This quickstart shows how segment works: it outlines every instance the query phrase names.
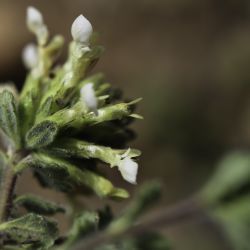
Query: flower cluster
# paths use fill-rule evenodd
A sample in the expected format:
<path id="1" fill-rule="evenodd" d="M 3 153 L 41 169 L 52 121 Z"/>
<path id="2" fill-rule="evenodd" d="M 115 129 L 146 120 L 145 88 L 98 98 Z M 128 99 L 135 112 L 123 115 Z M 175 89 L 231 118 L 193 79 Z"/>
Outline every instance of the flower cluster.
<path id="1" fill-rule="evenodd" d="M 102 198 L 112 198 L 120 200 L 129 197 L 129 193 L 125 189 L 115 187 L 109 179 L 105 177 L 99 163 L 118 169 L 124 179 L 130 183 L 136 184 L 138 165 L 134 159 L 140 155 L 140 151 L 127 147 L 127 142 L 135 136 L 128 126 L 135 118 L 142 118 L 134 112 L 136 104 L 140 99 L 128 102 L 121 102 L 121 92 L 113 87 L 107 82 L 102 74 L 91 74 L 90 71 L 102 54 L 103 48 L 94 42 L 93 28 L 90 22 L 82 15 L 76 18 L 71 27 L 71 32 L 73 39 L 69 46 L 68 56 L 65 63 L 58 65 L 56 61 L 65 41 L 59 34 L 50 38 L 48 29 L 40 12 L 33 7 L 29 7 L 27 13 L 27 25 L 30 31 L 36 36 L 37 44 L 29 44 L 24 48 L 22 57 L 28 72 L 23 88 L 20 95 L 13 85 L 8 84 L 0 86 L 0 138 L 4 145 L 0 154 L 0 249 L 7 250 L 31 249 L 36 250 L 109 249 L 165 250 L 169 249 L 167 240 L 155 233 L 147 232 L 146 243 L 143 235 L 128 235 L 128 232 L 140 215 L 159 199 L 160 191 L 160 186 L 156 183 L 145 185 L 121 216 L 114 217 L 110 207 L 101 206 L 99 210 L 89 210 L 88 206 L 83 207 L 78 203 L 77 196 L 95 194 Z M 31 170 L 42 186 L 66 193 L 68 207 L 46 200 L 33 194 L 15 194 L 16 178 L 26 170 Z M 66 234 L 61 234 L 56 221 L 47 217 L 66 212 L 72 224 Z M 104 239 L 103 243 L 97 239 Z M 126 238 L 120 236 L 124 234 Z"/>
<path id="2" fill-rule="evenodd" d="M 140 99 L 128 103 L 119 101 L 121 96 L 118 91 L 109 84 L 101 73 L 90 75 L 90 71 L 103 52 L 103 48 L 95 44 L 93 37 L 93 29 L 91 24 L 82 14 L 76 18 L 71 27 L 72 41 L 69 46 L 68 58 L 63 65 L 54 65 L 63 46 L 64 40 L 59 34 L 50 39 L 48 29 L 40 12 L 32 6 L 27 9 L 27 25 L 29 29 L 37 38 L 37 44 L 29 44 L 24 48 L 22 56 L 25 66 L 30 70 L 19 98 L 11 90 L 1 90 L 0 124 L 7 137 L 11 142 L 11 152 L 23 151 L 25 156 L 15 167 L 15 172 L 19 175 L 25 168 L 32 168 L 41 183 L 46 186 L 51 186 L 66 192 L 73 184 L 67 185 L 73 179 L 77 186 L 86 186 L 100 196 L 104 196 L 125 198 L 129 195 L 125 190 L 113 187 L 112 183 L 101 175 L 95 165 L 97 160 L 119 169 L 123 178 L 129 182 L 135 184 L 138 168 L 138 164 L 133 159 L 141 154 L 138 150 L 127 148 L 123 149 L 132 134 L 126 126 L 135 118 L 141 117 L 133 113 L 135 105 Z"/>

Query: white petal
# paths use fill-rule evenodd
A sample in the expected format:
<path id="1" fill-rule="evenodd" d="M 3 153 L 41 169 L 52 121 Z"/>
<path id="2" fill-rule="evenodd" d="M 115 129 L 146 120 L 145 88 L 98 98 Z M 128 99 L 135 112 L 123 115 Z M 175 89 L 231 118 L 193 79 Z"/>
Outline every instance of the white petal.
<path id="1" fill-rule="evenodd" d="M 82 15 L 81 15 L 77 17 L 73 23 L 71 29 L 71 33 L 74 41 L 81 43 L 88 43 L 93 31 L 93 29 L 91 23 Z"/>
<path id="2" fill-rule="evenodd" d="M 121 160 L 119 166 L 118 164 L 118 169 L 119 169 L 121 173 L 123 178 L 127 181 L 133 184 L 136 184 L 136 181 L 138 169 L 138 164 L 130 158 L 128 157 L 124 158 L 126 159 Z"/>
<path id="3" fill-rule="evenodd" d="M 43 17 L 41 13 L 35 8 L 31 6 L 27 8 L 27 23 L 28 27 L 32 30 L 34 30 L 39 27 L 43 25 Z"/>
<path id="4" fill-rule="evenodd" d="M 81 97 L 84 102 L 89 110 L 94 111 L 96 114 L 97 110 L 97 106 L 98 104 L 94 89 L 92 83 L 87 83 L 82 87 L 80 91 Z"/>
<path id="5" fill-rule="evenodd" d="M 38 62 L 38 54 L 37 47 L 33 44 L 28 44 L 23 50 L 22 54 L 22 58 L 25 65 L 28 69 L 31 69 L 37 66 Z"/>

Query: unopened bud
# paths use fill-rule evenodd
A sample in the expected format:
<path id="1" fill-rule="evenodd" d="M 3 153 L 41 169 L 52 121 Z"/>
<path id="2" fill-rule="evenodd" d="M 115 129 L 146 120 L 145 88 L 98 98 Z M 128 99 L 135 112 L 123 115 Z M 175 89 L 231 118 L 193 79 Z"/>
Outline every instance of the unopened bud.
<path id="1" fill-rule="evenodd" d="M 37 66 L 38 62 L 38 54 L 37 47 L 33 44 L 29 44 L 23 49 L 22 56 L 23 62 L 27 69 L 32 69 Z"/>
<path id="2" fill-rule="evenodd" d="M 27 24 L 31 31 L 35 31 L 36 30 L 42 26 L 43 26 L 43 17 L 41 13 L 35 8 L 31 6 L 27 8 L 27 21 L 26 19 Z"/>
<path id="3" fill-rule="evenodd" d="M 91 23 L 82 15 L 81 15 L 77 17 L 73 23 L 71 29 L 71 33 L 74 41 L 85 44 L 88 44 L 90 38 L 93 32 L 93 29 Z"/>

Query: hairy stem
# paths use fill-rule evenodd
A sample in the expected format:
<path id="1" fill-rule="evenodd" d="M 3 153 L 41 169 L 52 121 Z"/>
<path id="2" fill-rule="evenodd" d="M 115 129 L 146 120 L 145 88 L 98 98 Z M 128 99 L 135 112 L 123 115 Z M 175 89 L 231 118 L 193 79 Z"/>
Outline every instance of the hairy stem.
<path id="1" fill-rule="evenodd" d="M 14 189 L 16 182 L 17 177 L 14 173 L 10 165 L 8 166 L 6 166 L 2 177 L 2 182 L 0 193 L 0 222 L 6 221 L 8 218 L 10 214 L 12 206 L 13 195 Z"/>
<path id="2" fill-rule="evenodd" d="M 149 230 L 155 229 L 159 229 L 171 226 L 179 223 L 185 220 L 193 218 L 202 214 L 203 209 L 201 205 L 194 199 L 190 199 L 173 206 L 173 207 L 162 208 L 160 211 L 154 212 L 150 219 L 146 220 L 146 221 L 136 225 L 125 231 L 120 234 L 110 234 L 108 230 L 97 234 L 90 238 L 81 242 L 75 246 L 74 250 L 93 250 L 102 245 L 111 243 L 123 238 L 126 236 L 131 236 L 135 237 L 141 235 Z"/>

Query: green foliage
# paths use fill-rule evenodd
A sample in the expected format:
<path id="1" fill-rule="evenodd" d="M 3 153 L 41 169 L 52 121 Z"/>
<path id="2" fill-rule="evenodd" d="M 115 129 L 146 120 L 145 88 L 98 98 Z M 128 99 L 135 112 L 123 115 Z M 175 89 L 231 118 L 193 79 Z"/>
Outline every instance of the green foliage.
<path id="1" fill-rule="evenodd" d="M 216 203 L 221 202 L 226 198 L 230 198 L 230 194 L 232 196 L 244 186 L 250 186 L 250 154 L 246 152 L 238 152 L 230 154 L 223 159 L 218 165 L 217 169 L 212 177 L 208 182 L 201 192 L 201 198 L 207 203 L 212 204 Z"/>
<path id="2" fill-rule="evenodd" d="M 17 103 L 14 96 L 10 91 L 6 90 L 4 90 L 4 91 L 0 93 L 0 127 L 9 138 L 11 140 L 12 140 L 15 145 L 16 149 L 20 147 L 20 138 L 19 123 L 17 111 Z"/>
<path id="3" fill-rule="evenodd" d="M 130 228 L 133 228 L 138 218 L 151 206 L 160 198 L 160 184 L 153 182 L 143 185 L 134 200 L 123 212 L 119 217 L 113 218 L 112 214 L 109 208 L 107 206 L 104 210 L 97 212 L 89 212 L 87 211 L 83 212 L 76 217 L 74 224 L 70 232 L 67 241 L 58 249 L 63 250 L 68 250 L 79 241 L 80 245 L 84 246 L 84 238 L 91 233 L 94 233 L 101 229 L 104 229 L 104 236 L 110 237 L 114 238 L 114 243 L 101 246 L 96 248 L 98 250 L 110 249 L 119 250 L 123 249 L 126 250 L 134 250 L 132 249 L 140 250 L 144 249 L 167 250 L 169 249 L 168 241 L 163 237 L 156 233 L 148 232 L 151 229 L 145 229 L 145 234 L 148 240 L 145 240 L 144 236 L 134 237 L 122 237 L 115 241 L 115 239 L 123 234 L 128 232 Z"/>
<path id="4" fill-rule="evenodd" d="M 5 235 L 8 239 L 21 245 L 30 244 L 35 244 L 36 249 L 47 249 L 53 245 L 58 233 L 57 228 L 55 222 L 52 222 L 41 216 L 32 213 L 24 216 L 20 218 L 3 223 L 0 226 L 0 233 Z"/>
<path id="5" fill-rule="evenodd" d="M 18 196 L 14 201 L 14 205 L 17 206 L 21 206 L 23 207 L 30 212 L 43 215 L 52 215 L 56 213 L 63 212 L 65 212 L 65 209 L 63 207 L 56 204 L 52 202 L 46 201 L 39 197 L 32 195 L 21 195 L 23 196 Z"/>
<path id="6" fill-rule="evenodd" d="M 31 149 L 34 148 L 38 148 L 46 146 L 53 142 L 58 132 L 58 128 L 57 124 L 51 121 L 42 121 L 44 122 L 40 123 L 33 128 L 27 133 L 26 138 L 26 143 L 27 147 Z"/>
<path id="7" fill-rule="evenodd" d="M 115 217 L 107 205 L 96 211 L 79 210 L 73 201 L 69 206 L 66 214 L 72 222 L 67 234 L 63 235 L 59 232 L 56 222 L 45 217 L 65 212 L 64 206 L 43 199 L 33 194 L 15 195 L 15 183 L 24 171 L 32 171 L 39 182 L 44 187 L 54 189 L 60 192 L 66 192 L 69 199 L 75 201 L 77 195 L 94 195 L 98 198 L 120 200 L 128 198 L 130 194 L 124 189 L 115 187 L 111 182 L 108 177 L 104 177 L 98 164 L 108 165 L 112 168 L 117 167 L 124 179 L 131 183 L 136 184 L 138 165 L 134 158 L 140 156 L 140 150 L 131 149 L 126 145 L 131 138 L 128 127 L 131 122 L 142 117 L 134 112 L 137 103 L 141 100 L 140 98 L 130 102 L 124 102 L 121 95 L 105 79 L 103 74 L 89 75 L 91 69 L 100 57 L 103 51 L 103 47 L 95 44 L 92 38 L 92 26 L 83 16 L 79 16 L 72 25 L 72 33 L 73 41 L 70 43 L 68 57 L 62 65 L 55 65 L 56 59 L 62 48 L 64 40 L 59 34 L 50 39 L 48 29 L 43 20 L 41 13 L 33 7 L 29 7 L 27 14 L 27 25 L 29 29 L 36 37 L 37 45 L 28 46 L 24 51 L 23 58 L 25 64 L 29 70 L 21 93 L 9 91 L 7 85 L 0 93 L 0 127 L 6 139 L 6 147 L 0 155 L 0 249 L 8 250 L 71 250 L 78 244 L 85 243 L 99 235 L 106 237 L 120 236 L 135 225 L 137 219 L 153 204 L 157 201 L 160 195 L 160 187 L 157 182 L 143 186 L 135 199 L 119 217 Z M 121 238 L 109 246 L 114 249 L 152 249 L 159 250 L 168 249 L 168 245 L 162 237 L 149 232 L 145 241 L 140 237 L 133 237 Z M 100 245 L 105 248 L 105 243 Z"/>
<path id="8" fill-rule="evenodd" d="M 74 219 L 74 223 L 68 235 L 67 241 L 66 241 L 60 249 L 71 249 L 71 248 L 77 241 L 81 240 L 88 235 L 97 231 L 99 218 L 98 213 L 85 211 L 80 214 Z"/>
<path id="9" fill-rule="evenodd" d="M 17 178 L 25 171 L 32 171 L 40 184 L 44 187 L 67 193 L 69 200 L 76 201 L 77 195 L 86 197 L 92 195 L 97 198 L 120 200 L 128 198 L 129 194 L 125 189 L 115 187 L 106 175 L 105 178 L 101 167 L 108 165 L 114 171 L 118 169 L 124 179 L 135 185 L 138 168 L 138 164 L 135 160 L 140 154 L 139 150 L 129 148 L 127 144 L 132 137 L 128 127 L 131 122 L 142 117 L 134 112 L 140 98 L 130 102 L 125 102 L 122 97 L 105 78 L 102 73 L 91 75 L 90 71 L 103 52 L 103 47 L 96 44 L 93 40 L 91 24 L 82 16 L 78 17 L 71 27 L 73 40 L 69 45 L 68 57 L 62 65 L 54 65 L 64 43 L 64 39 L 59 35 L 50 38 L 47 27 L 40 12 L 32 7 L 28 9 L 27 26 L 37 39 L 37 46 L 28 48 L 28 53 L 24 53 L 24 61 L 29 71 L 20 94 L 8 85 L 0 89 L 0 128 L 4 135 L 4 152 L 0 151 L 0 248 L 4 250 L 70 250 L 79 246 L 88 250 L 89 243 L 97 241 L 94 250 L 166 250 L 170 249 L 168 240 L 160 234 L 152 232 L 152 228 L 142 228 L 143 235 L 135 231 L 139 228 L 136 221 L 160 198 L 160 186 L 157 182 L 144 185 L 129 205 L 118 216 L 114 216 L 109 206 L 93 211 L 87 210 L 88 204 L 81 211 L 73 201 L 66 213 L 72 223 L 67 233 L 62 236 L 57 227 L 57 223 L 44 217 L 66 212 L 64 207 L 31 194 L 15 195 L 15 185 Z M 227 234 L 236 249 L 242 250 L 249 249 L 250 202 L 249 197 L 250 177 L 250 153 L 238 152 L 228 156 L 220 162 L 214 174 L 207 184 L 196 197 L 199 201 L 191 202 L 194 207 L 184 206 L 184 212 L 179 208 L 174 215 L 183 218 L 197 209 L 195 205 L 202 204 L 206 210 L 220 225 Z"/>
<path id="10" fill-rule="evenodd" d="M 241 250 L 245 250 L 249 249 L 249 239 L 250 217 L 250 193 L 248 193 L 248 196 L 243 197 L 222 206 L 220 206 L 212 212 L 212 215 L 216 221 L 220 223 L 222 228 L 226 233 L 228 238 L 232 243 L 234 249 Z"/>
<path id="11" fill-rule="evenodd" d="M 210 206 L 208 212 L 215 220 L 219 224 L 234 247 L 234 249 L 241 250 L 249 249 L 249 236 L 250 214 L 250 154 L 246 152 L 236 152 L 228 155 L 219 163 L 215 173 L 201 192 L 200 195 L 201 200 L 206 204 Z"/>
<path id="12" fill-rule="evenodd" d="M 127 198 L 128 194 L 126 190 L 117 188 L 114 187 L 110 181 L 101 176 L 100 176 L 93 172 L 86 169 L 81 169 L 76 166 L 65 160 L 41 153 L 37 154 L 34 153 L 26 158 L 22 161 L 16 166 L 15 171 L 18 173 L 26 168 L 38 168 L 41 173 L 45 169 L 48 174 L 47 179 L 49 178 L 51 179 L 47 183 L 50 187 L 54 187 L 57 189 L 64 191 L 64 186 L 71 186 L 71 188 L 78 186 L 84 185 L 93 190 L 98 196 L 102 197 L 106 197 Z"/>

